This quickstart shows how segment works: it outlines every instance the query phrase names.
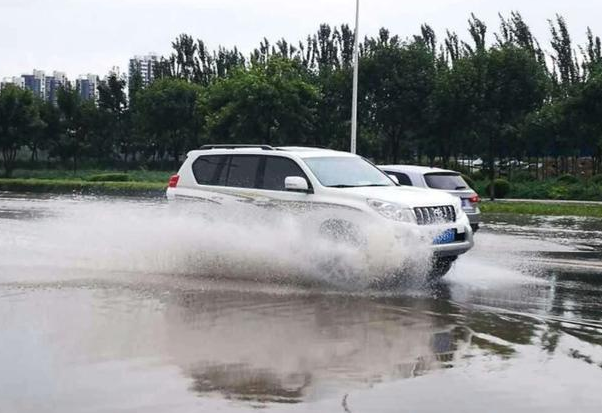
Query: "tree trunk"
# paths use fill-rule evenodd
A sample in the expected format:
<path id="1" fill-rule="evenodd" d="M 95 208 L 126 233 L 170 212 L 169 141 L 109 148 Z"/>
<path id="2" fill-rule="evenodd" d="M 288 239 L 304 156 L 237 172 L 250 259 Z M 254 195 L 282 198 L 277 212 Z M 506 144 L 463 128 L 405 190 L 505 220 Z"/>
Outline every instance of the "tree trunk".
<path id="1" fill-rule="evenodd" d="M 493 201 L 495 200 L 495 191 L 494 184 L 495 176 L 494 145 L 493 138 L 489 138 L 489 181 L 490 181 L 489 190 L 490 200 Z"/>
<path id="2" fill-rule="evenodd" d="M 5 171 L 4 177 L 8 178 L 12 177 L 12 174 L 14 170 L 14 162 L 16 158 L 17 149 L 10 148 L 6 148 L 2 150 L 3 164 Z"/>

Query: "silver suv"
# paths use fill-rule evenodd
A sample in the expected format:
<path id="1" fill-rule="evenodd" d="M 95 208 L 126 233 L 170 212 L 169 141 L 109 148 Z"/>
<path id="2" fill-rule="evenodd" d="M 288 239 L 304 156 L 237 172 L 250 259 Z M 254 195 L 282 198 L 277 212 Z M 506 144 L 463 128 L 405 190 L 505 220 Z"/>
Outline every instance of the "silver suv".
<path id="1" fill-rule="evenodd" d="M 479 208 L 480 198 L 476 192 L 468 185 L 459 172 L 443 169 L 409 165 L 387 165 L 378 167 L 388 174 L 396 177 L 400 185 L 434 189 L 446 192 L 461 199 L 462 204 L 462 208 L 468 217 L 473 231 L 476 232 L 479 228 L 481 217 L 481 213 Z"/>

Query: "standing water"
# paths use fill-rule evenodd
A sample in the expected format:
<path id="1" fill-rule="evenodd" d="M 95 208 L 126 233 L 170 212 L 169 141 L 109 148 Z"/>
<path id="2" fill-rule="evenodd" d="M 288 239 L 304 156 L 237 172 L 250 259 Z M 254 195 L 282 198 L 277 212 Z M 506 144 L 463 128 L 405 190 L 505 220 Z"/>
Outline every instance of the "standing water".
<path id="1" fill-rule="evenodd" d="M 274 215 L 247 217 L 208 215 L 194 209 L 175 210 L 161 200 L 22 196 L 2 194 L 0 202 L 0 412 L 143 412 L 254 411 L 259 407 L 275 411 L 353 412 L 446 411 L 470 412 L 599 411 L 602 401 L 599 389 L 602 377 L 602 221 L 594 220 L 493 216 L 476 238 L 477 247 L 457 263 L 452 273 L 437 285 L 423 286 L 430 259 L 427 246 L 409 237 L 393 246 L 385 242 L 362 253 L 314 236 L 312 223 Z M 402 287 L 385 291 L 372 289 L 371 285 L 401 267 L 409 281 Z M 351 271 L 332 271 L 332 258 Z M 380 230 L 365 222 L 365 230 Z"/>

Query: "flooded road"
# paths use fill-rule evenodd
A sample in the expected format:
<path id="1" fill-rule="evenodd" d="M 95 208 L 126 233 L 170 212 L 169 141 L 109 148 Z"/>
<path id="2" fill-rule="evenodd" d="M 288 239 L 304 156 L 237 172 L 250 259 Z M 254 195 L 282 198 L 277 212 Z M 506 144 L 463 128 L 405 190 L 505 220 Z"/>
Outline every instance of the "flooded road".
<path id="1" fill-rule="evenodd" d="M 207 228 L 173 216 L 163 201 L 0 195 L 0 412 L 242 412 L 262 410 L 278 412 L 601 412 L 602 403 L 602 219 L 490 216 L 476 238 L 476 248 L 461 259 L 442 283 L 425 288 L 418 282 L 397 290 L 377 291 L 361 287 L 350 289 L 333 287 L 311 262 L 322 250 L 290 228 L 278 226 L 285 238 L 250 227 L 243 233 L 233 227 Z"/>

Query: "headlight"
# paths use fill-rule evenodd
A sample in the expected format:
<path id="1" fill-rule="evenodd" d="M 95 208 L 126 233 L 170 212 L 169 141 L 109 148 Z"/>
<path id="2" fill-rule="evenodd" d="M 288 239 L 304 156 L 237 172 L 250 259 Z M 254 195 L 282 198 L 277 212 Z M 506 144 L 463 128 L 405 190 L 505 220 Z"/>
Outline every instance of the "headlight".
<path id="1" fill-rule="evenodd" d="M 368 205 L 379 213 L 386 218 L 401 222 L 415 223 L 416 219 L 414 214 L 412 210 L 408 208 L 397 204 L 379 200 L 373 199 L 368 199 L 367 201 Z"/>

